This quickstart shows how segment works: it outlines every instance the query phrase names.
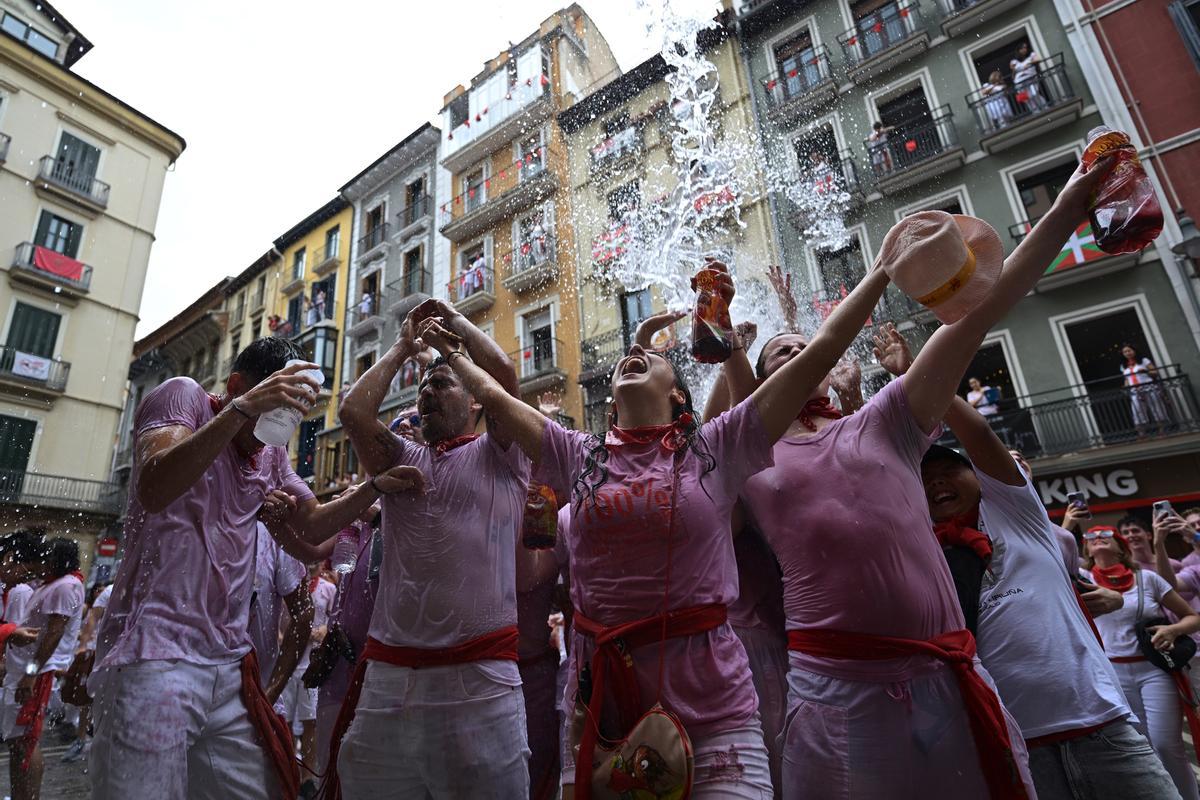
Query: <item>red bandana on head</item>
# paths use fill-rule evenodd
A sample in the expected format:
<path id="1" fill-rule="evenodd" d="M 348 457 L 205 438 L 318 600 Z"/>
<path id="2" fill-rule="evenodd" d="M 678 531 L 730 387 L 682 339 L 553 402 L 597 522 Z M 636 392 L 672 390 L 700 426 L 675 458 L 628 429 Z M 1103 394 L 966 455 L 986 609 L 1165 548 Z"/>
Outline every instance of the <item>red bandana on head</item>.
<path id="1" fill-rule="evenodd" d="M 683 412 L 671 424 L 631 428 L 611 427 L 605 444 L 610 447 L 625 444 L 648 445 L 658 440 L 667 451 L 675 452 L 683 448 L 687 442 L 688 431 L 693 424 L 694 418 L 690 412 Z"/>
<path id="2" fill-rule="evenodd" d="M 989 537 L 978 529 L 978 510 L 973 513 L 959 515 L 943 522 L 935 523 L 934 532 L 939 542 L 943 547 L 958 546 L 970 548 L 986 563 L 990 561 L 993 551 Z"/>
<path id="3" fill-rule="evenodd" d="M 816 432 L 817 427 L 811 417 L 820 417 L 835 420 L 843 417 L 842 411 L 833 406 L 828 396 L 809 400 L 799 413 L 798 418 L 801 423 L 812 432 Z"/>
<path id="4" fill-rule="evenodd" d="M 434 445 L 434 449 L 438 454 L 443 455 L 449 451 L 461 446 L 469 443 L 480 437 L 474 433 L 456 437 L 439 442 Z"/>

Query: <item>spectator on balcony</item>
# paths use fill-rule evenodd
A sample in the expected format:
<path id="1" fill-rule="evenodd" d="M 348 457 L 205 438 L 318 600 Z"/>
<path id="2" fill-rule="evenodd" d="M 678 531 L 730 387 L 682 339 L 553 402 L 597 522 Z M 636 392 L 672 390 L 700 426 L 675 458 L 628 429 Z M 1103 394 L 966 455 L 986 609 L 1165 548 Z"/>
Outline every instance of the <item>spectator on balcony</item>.
<path id="1" fill-rule="evenodd" d="M 540 215 L 535 221 L 529 233 L 529 240 L 532 250 L 532 260 L 534 264 L 541 264 L 547 259 L 548 249 L 546 232 L 542 225 Z"/>
<path id="2" fill-rule="evenodd" d="M 1022 42 L 1018 48 L 1014 58 L 1010 60 L 1010 70 L 1012 74 L 1015 97 L 1030 113 L 1037 113 L 1047 108 L 1048 104 L 1041 94 L 1038 76 L 1041 60 L 1036 51 L 1032 51 L 1028 42 Z"/>
<path id="3" fill-rule="evenodd" d="M 1012 110 L 1008 97 L 1008 88 L 999 69 L 994 69 L 990 75 L 988 82 L 983 84 L 980 90 L 988 116 L 991 121 L 993 130 L 998 130 L 1007 126 L 1012 120 Z"/>
<path id="4" fill-rule="evenodd" d="M 892 126 L 885 126 L 882 121 L 875 121 L 872 132 L 868 138 L 868 146 L 873 169 L 877 177 L 889 174 L 893 168 L 892 157 L 888 143 L 889 135 L 896 129 Z"/>
<path id="5" fill-rule="evenodd" d="M 1149 358 L 1141 356 L 1131 344 L 1126 343 L 1122 347 L 1121 353 L 1124 359 L 1121 370 L 1129 394 L 1133 421 L 1137 429 L 1139 438 L 1145 436 L 1148 429 L 1152 426 L 1158 431 L 1170 421 L 1162 388 L 1157 384 L 1160 374 L 1156 366 Z"/>
<path id="6" fill-rule="evenodd" d="M 305 317 L 305 327 L 310 327 L 316 324 L 320 319 L 314 302 L 306 296 L 304 297 Z"/>
<path id="7" fill-rule="evenodd" d="M 819 149 L 814 149 L 809 155 L 808 173 L 815 192 L 819 195 L 825 195 L 834 193 L 838 191 L 835 173 L 824 153 Z"/>
<path id="8" fill-rule="evenodd" d="M 330 318 L 331 315 L 327 314 L 326 301 L 327 297 L 324 288 L 318 290 L 316 295 L 314 304 L 316 311 L 317 320 L 320 321 Z"/>
<path id="9" fill-rule="evenodd" d="M 988 417 L 996 415 L 999 411 L 996 401 L 1000 392 L 992 387 L 983 385 L 977 377 L 972 377 L 968 379 L 969 388 L 966 398 L 967 402 L 983 416 Z"/>
<path id="10" fill-rule="evenodd" d="M 359 313 L 361 318 L 369 317 L 373 313 L 374 297 L 370 292 L 364 290 L 361 297 L 359 305 Z"/>
<path id="11" fill-rule="evenodd" d="M 1135 727 L 1146 735 L 1184 800 L 1195 800 L 1200 796 L 1183 739 L 1184 701 L 1181 693 L 1188 679 L 1180 672 L 1176 678 L 1147 660 L 1140 646 L 1136 627 L 1139 620 L 1164 617 L 1168 611 L 1178 619 L 1177 623 L 1146 628 L 1154 648 L 1170 651 L 1176 638 L 1200 631 L 1200 618 L 1170 584 L 1151 569 L 1141 569 L 1126 539 L 1109 526 L 1099 526 L 1085 533 L 1085 566 L 1096 584 L 1123 593 L 1124 603 L 1121 609 L 1096 618 L 1095 623 L 1129 704 L 1139 721 Z"/>

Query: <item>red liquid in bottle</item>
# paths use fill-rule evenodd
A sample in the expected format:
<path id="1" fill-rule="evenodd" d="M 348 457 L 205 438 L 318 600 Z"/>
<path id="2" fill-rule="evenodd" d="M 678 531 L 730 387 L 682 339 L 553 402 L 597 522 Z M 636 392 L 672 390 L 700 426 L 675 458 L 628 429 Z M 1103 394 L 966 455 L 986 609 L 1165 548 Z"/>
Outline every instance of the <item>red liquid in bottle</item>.
<path id="1" fill-rule="evenodd" d="M 1092 230 L 1097 246 L 1106 253 L 1117 254 L 1138 252 L 1148 246 L 1162 231 L 1164 220 L 1152 183 L 1142 167 L 1138 155 L 1127 134 L 1100 125 L 1088 133 L 1088 144 L 1081 161 L 1088 167 L 1106 155 L 1115 155 L 1117 162 L 1093 196 L 1089 211 Z"/>
<path id="2" fill-rule="evenodd" d="M 526 504 L 523 517 L 522 540 L 525 547 L 531 549 L 549 549 L 555 547 L 557 535 L 557 527 L 558 505 L 555 493 L 550 487 L 537 483 L 529 483 Z"/>
<path id="3" fill-rule="evenodd" d="M 720 273 L 711 269 L 702 269 L 691 280 L 692 289 L 698 292 L 692 322 L 692 355 L 698 361 L 704 363 L 722 363 L 731 356 L 733 348 L 731 335 L 732 327 L 728 304 L 716 288 L 716 276 Z"/>

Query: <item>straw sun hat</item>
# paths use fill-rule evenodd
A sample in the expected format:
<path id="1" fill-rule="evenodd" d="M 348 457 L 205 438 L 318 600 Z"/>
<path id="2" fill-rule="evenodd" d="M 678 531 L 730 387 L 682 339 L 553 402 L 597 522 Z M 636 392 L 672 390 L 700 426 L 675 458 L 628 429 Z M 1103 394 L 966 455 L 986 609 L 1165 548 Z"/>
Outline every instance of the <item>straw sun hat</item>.
<path id="1" fill-rule="evenodd" d="M 1004 250 L 998 233 L 985 221 L 971 216 L 953 215 L 940 211 L 925 211 L 909 215 L 894 226 L 885 237 L 879 256 L 880 264 L 900 290 L 932 311 L 943 324 L 955 323 L 970 311 L 993 289 L 1003 265 Z"/>

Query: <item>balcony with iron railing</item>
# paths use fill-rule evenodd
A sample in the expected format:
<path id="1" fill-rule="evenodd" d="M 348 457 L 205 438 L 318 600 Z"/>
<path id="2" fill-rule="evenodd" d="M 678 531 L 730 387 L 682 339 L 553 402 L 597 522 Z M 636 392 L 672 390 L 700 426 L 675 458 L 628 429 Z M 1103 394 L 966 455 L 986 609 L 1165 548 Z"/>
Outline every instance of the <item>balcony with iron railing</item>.
<path id="1" fill-rule="evenodd" d="M 384 327 L 383 305 L 387 302 L 386 294 L 378 292 L 364 292 L 348 311 L 346 320 L 348 336 L 355 338 L 360 338 L 372 333 L 378 335 Z"/>
<path id="2" fill-rule="evenodd" d="M 771 74 L 761 81 L 769 113 L 777 121 L 792 123 L 835 99 L 838 91 L 831 67 L 827 48 L 822 44 L 798 57 L 796 65 L 784 72 Z"/>
<path id="3" fill-rule="evenodd" d="M 301 315 L 300 333 L 314 327 L 340 327 L 340 305 L 338 301 L 327 298 L 322 302 L 310 297 Z"/>
<path id="4" fill-rule="evenodd" d="M 937 7 L 942 13 L 941 29 L 945 35 L 951 37 L 962 34 L 996 18 L 1026 2 L 1026 0 L 937 0 Z"/>
<path id="5" fill-rule="evenodd" d="M 1003 398 L 998 402 L 998 413 L 986 416 L 990 426 L 1008 447 L 1019 450 L 1028 458 L 1040 458 L 1082 453 L 1096 448 L 1129 445 L 1142 447 L 1169 437 L 1200 432 L 1200 412 L 1189 376 L 1180 372 L 1178 364 L 1159 368 L 1160 379 L 1134 387 L 1123 386 L 1121 377 L 1068 386 L 1013 399 Z M 947 433 L 941 441 L 947 444 L 955 444 L 953 434 Z"/>
<path id="6" fill-rule="evenodd" d="M 553 280 L 557 277 L 557 267 L 555 248 L 555 237 L 553 232 L 540 232 L 535 231 L 515 248 L 501 256 L 502 282 L 507 290 L 517 293 L 528 291 Z"/>
<path id="7" fill-rule="evenodd" d="M 846 75 L 852 82 L 859 83 L 871 79 L 927 50 L 929 45 L 929 36 L 922 19 L 919 5 L 912 0 L 893 0 L 860 19 L 855 26 L 838 36 L 847 66 Z"/>
<path id="8" fill-rule="evenodd" d="M 245 318 L 245 310 L 244 297 L 243 301 L 238 303 L 232 310 L 230 321 L 232 325 L 236 326 L 241 325 Z"/>
<path id="9" fill-rule="evenodd" d="M 634 124 L 630 124 L 619 131 L 607 137 L 589 150 L 591 172 L 596 173 L 615 168 L 619 165 L 625 163 L 626 159 L 641 151 L 642 143 L 640 126 Z"/>
<path id="10" fill-rule="evenodd" d="M 121 487 L 114 482 L 83 479 L 6 469 L 0 471 L 0 503 L 25 506 L 66 510 L 115 516 L 121 512 Z"/>
<path id="11" fill-rule="evenodd" d="M 320 277 L 330 274 L 338 269 L 342 261 L 340 239 L 334 240 L 317 251 L 313 266 L 313 273 Z"/>
<path id="12" fill-rule="evenodd" d="M 584 339 L 581 343 L 580 381 L 587 381 L 606 376 L 628 349 L 625 331 L 617 329 Z"/>
<path id="13" fill-rule="evenodd" d="M 447 286 L 447 297 L 460 313 L 468 316 L 491 307 L 495 301 L 494 273 L 489 260 L 484 263 L 473 264 L 460 272 L 457 276 L 451 279 Z"/>
<path id="14" fill-rule="evenodd" d="M 358 260 L 364 261 L 374 256 L 386 245 L 390 232 L 390 223 L 382 222 L 373 227 L 367 229 L 365 233 L 358 239 Z"/>
<path id="15" fill-rule="evenodd" d="M 11 280 L 18 280 L 60 294 L 64 293 L 68 296 L 76 296 L 89 292 L 93 271 L 93 267 L 51 250 L 33 244 L 27 241 L 17 246 L 9 276 Z"/>
<path id="16" fill-rule="evenodd" d="M 509 354 L 516 367 L 520 391 L 523 395 L 539 392 L 560 386 L 565 382 L 566 373 L 559 359 L 567 354 L 561 342 L 552 338 L 540 338 L 529 343 L 522 349 Z"/>
<path id="17" fill-rule="evenodd" d="M 40 160 L 38 178 L 38 188 L 47 190 L 61 198 L 69 200 L 93 212 L 101 211 L 107 207 L 110 190 L 110 185 L 95 178 L 92 172 L 77 167 L 74 161 L 47 155 Z"/>
<path id="18" fill-rule="evenodd" d="M 831 213 L 843 215 L 862 206 L 867 193 L 860 170 L 852 151 L 847 149 L 840 152 L 837 159 L 830 164 L 820 152 L 806 164 L 801 165 L 798 178 L 787 190 L 790 209 L 789 218 L 798 231 L 806 231 L 816 220 L 827 218 Z"/>
<path id="19" fill-rule="evenodd" d="M 557 178 L 550 166 L 550 158 L 558 156 L 558 148 L 543 146 L 531 150 L 520 159 L 500 169 L 490 176 L 472 184 L 441 207 L 439 211 L 439 226 L 442 234 L 453 241 L 462 242 L 472 238 L 504 219 L 538 202 L 551 194 L 557 187 Z"/>
<path id="20" fill-rule="evenodd" d="M 23 352 L 7 345 L 0 347 L 0 391 L 16 397 L 38 400 L 48 404 L 65 392 L 71 367 L 69 362 Z"/>
<path id="21" fill-rule="evenodd" d="M 433 199 L 427 195 L 421 195 L 415 198 L 409 198 L 409 202 L 397 215 L 397 221 L 400 228 L 399 233 L 402 238 L 411 235 L 419 225 L 430 218 L 433 207 Z"/>
<path id="22" fill-rule="evenodd" d="M 265 298 L 264 297 L 264 292 L 257 289 L 254 292 L 251 296 L 250 307 L 252 313 L 259 310 L 263 307 Z"/>
<path id="23" fill-rule="evenodd" d="M 0 132 L 0 164 L 6 161 L 11 141 L 11 136 Z"/>
<path id="24" fill-rule="evenodd" d="M 972 111 L 980 135 L 980 146 L 989 153 L 994 153 L 1042 135 L 1054 129 L 1070 124 L 1079 118 L 1083 107 L 1083 101 L 1072 88 L 1062 54 L 1058 53 L 1041 62 L 1036 75 L 1003 87 L 996 87 L 988 84 L 965 98 Z"/>
<path id="25" fill-rule="evenodd" d="M 949 105 L 945 105 L 930 112 L 928 121 L 897 126 L 882 139 L 874 141 L 867 139 L 864 143 L 878 190 L 885 194 L 892 194 L 961 167 L 965 162 L 965 151 L 959 143 L 958 134 Z"/>
<path id="26" fill-rule="evenodd" d="M 388 284 L 387 301 L 388 305 L 387 309 L 389 314 L 402 321 L 410 311 L 422 302 L 430 298 L 432 289 L 432 279 L 429 270 L 423 269 L 406 269 L 398 279 Z"/>

